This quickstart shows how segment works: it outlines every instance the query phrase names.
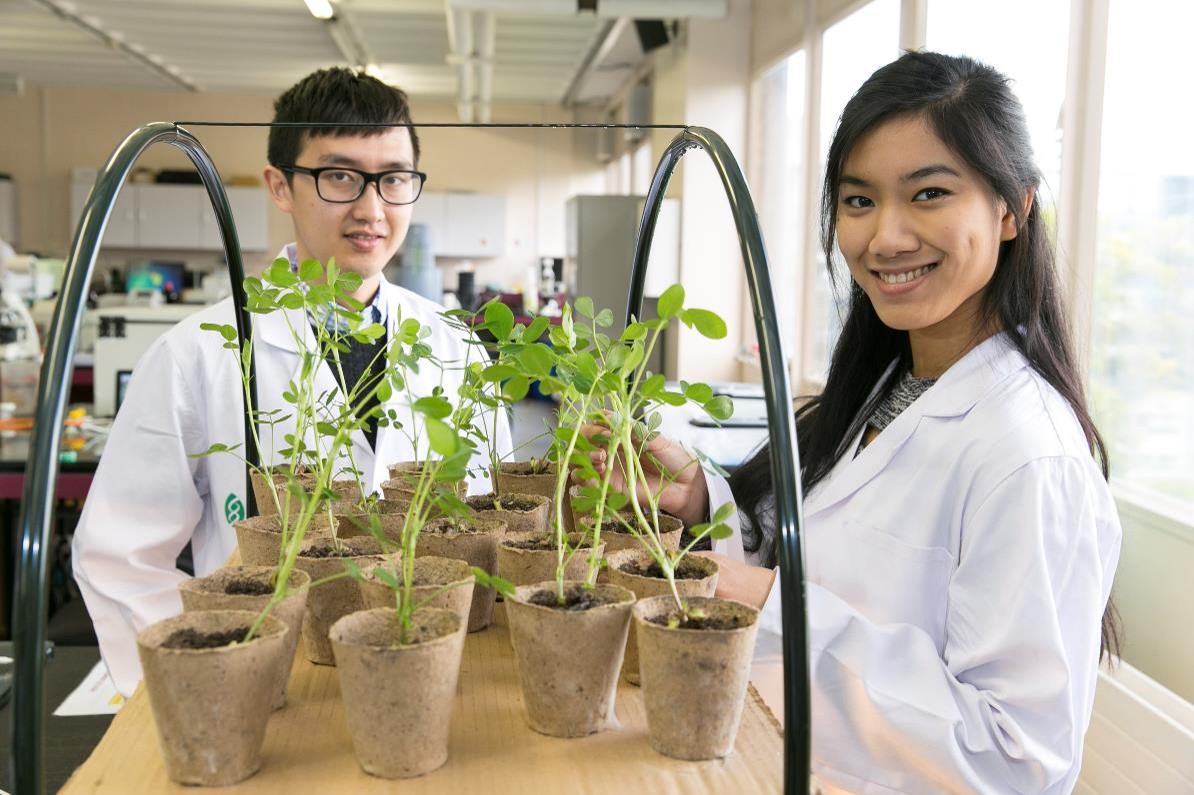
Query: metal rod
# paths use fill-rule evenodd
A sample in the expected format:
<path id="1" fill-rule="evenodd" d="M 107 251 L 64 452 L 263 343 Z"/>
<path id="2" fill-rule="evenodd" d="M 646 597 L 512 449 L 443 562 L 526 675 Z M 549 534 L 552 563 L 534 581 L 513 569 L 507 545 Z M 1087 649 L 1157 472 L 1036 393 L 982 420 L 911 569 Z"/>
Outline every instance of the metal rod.
<path id="1" fill-rule="evenodd" d="M 689 149 L 702 149 L 711 158 L 724 186 L 736 226 L 752 301 L 770 430 L 769 448 L 776 519 L 781 589 L 785 706 L 785 792 L 791 795 L 808 792 L 810 768 L 810 728 L 806 609 L 800 533 L 802 498 L 800 484 L 796 429 L 789 382 L 762 234 L 753 202 L 738 163 L 721 137 L 707 128 L 689 127 L 675 137 L 661 157 L 646 200 L 636 242 L 627 309 L 627 324 L 641 313 L 648 260 L 656 223 L 669 179 L 678 162 Z"/>
<path id="2" fill-rule="evenodd" d="M 678 130 L 688 129 L 688 125 L 666 124 L 577 123 L 462 123 L 458 122 L 392 123 L 356 122 L 345 123 L 333 122 L 240 122 L 187 120 L 174 122 L 175 125 L 190 127 L 208 126 L 219 127 L 318 128 L 324 127 L 343 128 L 380 128 L 403 127 L 415 129 L 432 128 L 491 129 L 591 129 L 596 128 L 611 129 Z"/>
<path id="3" fill-rule="evenodd" d="M 61 431 L 81 320 L 98 250 L 115 201 L 133 165 L 145 150 L 157 143 L 168 143 L 182 149 L 198 168 L 215 209 L 232 278 L 238 308 L 243 308 L 243 263 L 228 200 L 210 157 L 193 136 L 169 122 L 156 122 L 135 130 L 116 148 L 101 171 L 85 205 L 69 252 L 63 284 L 53 317 L 40 375 L 38 399 L 20 514 L 20 543 L 13 613 L 13 636 L 16 660 L 13 700 L 12 748 L 14 793 L 43 793 L 45 785 L 42 767 L 44 684 L 42 665 L 48 607 L 48 576 L 46 550 L 49 546 Z M 249 329 L 247 313 L 237 312 L 237 323 L 243 345 Z"/>

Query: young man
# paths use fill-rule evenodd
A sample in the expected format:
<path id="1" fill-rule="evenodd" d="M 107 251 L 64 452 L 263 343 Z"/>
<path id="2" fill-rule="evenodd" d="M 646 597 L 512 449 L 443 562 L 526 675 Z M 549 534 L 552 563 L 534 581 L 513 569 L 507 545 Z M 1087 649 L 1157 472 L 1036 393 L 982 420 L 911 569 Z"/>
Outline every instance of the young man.
<path id="1" fill-rule="evenodd" d="M 243 395 L 237 359 L 216 334 L 199 329 L 202 322 L 233 324 L 233 304 L 228 300 L 192 315 L 155 342 L 138 363 L 105 449 L 72 544 L 74 572 L 94 623 L 102 655 L 117 689 L 128 696 L 142 677 L 134 636 L 146 625 L 182 612 L 176 585 L 188 576 L 176 567 L 176 558 L 190 540 L 196 576 L 202 576 L 223 565 L 237 545 L 232 524 L 245 517 L 245 466 L 233 455 L 189 458 L 214 444 L 243 442 Z M 366 319 L 386 324 L 389 338 L 399 320 L 414 317 L 433 330 L 428 340 L 436 356 L 445 362 L 464 361 L 468 343 L 439 317 L 440 306 L 385 281 L 381 272 L 403 241 L 420 188 L 418 139 L 413 127 L 271 127 L 264 177 L 274 203 L 293 218 L 295 241 L 280 253 L 294 264 L 309 259 L 329 261 L 364 278 L 354 297 L 365 304 Z M 275 103 L 275 122 L 408 124 L 411 120 L 405 93 L 368 76 L 337 67 L 312 73 L 282 95 Z M 299 365 L 299 352 L 284 317 L 278 313 L 253 317 L 259 408 L 284 408 L 281 395 Z M 353 457 L 365 484 L 375 490 L 388 476 L 387 465 L 417 456 L 405 434 L 397 428 L 371 428 L 353 438 Z M 373 356 L 368 345 L 345 356 L 345 380 L 354 384 Z M 416 394 L 428 394 L 442 375 L 426 367 L 412 384 Z M 502 453 L 510 451 L 509 429 L 503 416 L 495 442 Z M 459 385 L 459 371 L 447 368 L 441 378 L 451 395 Z M 321 391 L 337 388 L 336 377 L 324 362 Z M 386 406 L 410 416 L 401 397 L 397 396 Z"/>

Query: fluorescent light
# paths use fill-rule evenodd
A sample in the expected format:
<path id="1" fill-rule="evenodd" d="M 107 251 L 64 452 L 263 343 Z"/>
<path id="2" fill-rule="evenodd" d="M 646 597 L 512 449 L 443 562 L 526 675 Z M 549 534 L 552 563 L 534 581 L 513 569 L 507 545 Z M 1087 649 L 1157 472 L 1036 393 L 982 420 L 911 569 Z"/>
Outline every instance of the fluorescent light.
<path id="1" fill-rule="evenodd" d="M 308 9 L 313 16 L 318 19 L 323 20 L 332 19 L 335 15 L 335 11 L 330 0 L 304 0 Z"/>

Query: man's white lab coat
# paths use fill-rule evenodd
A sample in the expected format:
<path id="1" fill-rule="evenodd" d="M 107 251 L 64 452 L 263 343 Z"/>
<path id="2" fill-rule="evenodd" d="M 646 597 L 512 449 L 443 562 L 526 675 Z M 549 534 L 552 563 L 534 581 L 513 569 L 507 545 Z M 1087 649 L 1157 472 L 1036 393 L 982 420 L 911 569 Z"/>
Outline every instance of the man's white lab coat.
<path id="1" fill-rule="evenodd" d="M 104 661 L 118 690 L 129 696 L 142 676 L 134 636 L 143 627 L 182 611 L 176 585 L 187 576 L 176 568 L 177 555 L 191 540 L 195 573 L 201 577 L 222 566 L 237 546 L 233 523 L 245 516 L 245 465 L 230 453 L 189 459 L 214 443 L 240 444 L 244 438 L 243 389 L 235 351 L 224 349 L 220 335 L 199 329 L 202 323 L 234 324 L 234 310 L 230 298 L 189 316 L 157 340 L 138 362 L 95 475 L 72 545 L 74 572 L 93 621 Z M 287 409 L 280 395 L 298 370 L 300 355 L 284 316 L 313 343 L 314 337 L 304 310 L 253 316 L 259 409 Z M 415 318 L 433 330 L 426 341 L 441 361 L 462 363 L 470 346 L 437 315 L 440 306 L 383 280 L 380 287 L 388 316 L 388 339 L 393 339 L 399 319 Z M 353 454 L 364 483 L 373 491 L 388 477 L 388 464 L 417 457 L 401 429 L 378 428 L 375 454 L 359 430 L 352 439 Z M 460 383 L 459 370 L 423 366 L 412 378 L 415 397 L 426 395 L 441 382 L 453 400 Z M 286 446 L 282 437 L 292 430 L 292 423 L 262 432 L 263 458 Z M 317 395 L 332 390 L 342 399 L 336 378 L 325 361 L 318 372 Z M 503 454 L 511 450 L 509 426 L 503 413 L 495 442 Z M 405 396 L 396 393 L 386 406 L 410 418 Z M 472 490 L 484 489 L 488 482 L 479 478 Z M 479 356 L 472 345 L 471 360 Z"/>

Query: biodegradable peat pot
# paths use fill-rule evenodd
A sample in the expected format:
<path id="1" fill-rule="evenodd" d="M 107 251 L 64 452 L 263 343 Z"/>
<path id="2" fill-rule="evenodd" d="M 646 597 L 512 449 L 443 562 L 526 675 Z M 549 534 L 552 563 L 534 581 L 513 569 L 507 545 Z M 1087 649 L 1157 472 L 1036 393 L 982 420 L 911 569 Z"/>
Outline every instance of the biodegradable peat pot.
<path id="1" fill-rule="evenodd" d="M 624 531 L 624 526 L 615 519 L 605 519 L 602 523 L 601 539 L 604 543 L 607 555 L 620 550 L 642 550 L 642 545 L 633 534 Z M 669 514 L 661 513 L 659 517 L 661 539 L 665 548 L 674 551 L 678 550 L 684 527 L 682 520 Z M 588 529 L 589 523 L 578 525 L 584 529 Z M 582 517 L 577 517 L 578 522 L 584 521 Z"/>
<path id="2" fill-rule="evenodd" d="M 356 511 L 334 515 L 337 538 L 344 539 L 356 537 L 371 537 L 371 514 Z M 400 536 L 401 529 L 405 519 L 406 512 L 400 504 L 383 500 L 378 502 L 378 509 L 376 513 L 383 535 L 396 541 Z"/>
<path id="3" fill-rule="evenodd" d="M 505 521 L 475 520 L 458 523 L 449 519 L 436 519 L 428 522 L 418 536 L 416 547 L 416 559 L 426 556 L 442 557 L 465 561 L 468 565 L 477 567 L 492 575 L 496 573 L 497 545 L 506 532 Z M 497 593 L 491 588 L 474 586 L 468 621 L 468 632 L 473 632 L 486 628 L 491 622 Z"/>
<path id="4" fill-rule="evenodd" d="M 271 486 L 257 470 L 250 470 L 250 476 L 259 516 L 270 516 L 278 514 L 277 506 L 271 493 Z M 361 497 L 360 486 L 356 480 L 333 480 L 328 486 L 334 495 L 333 504 L 356 504 Z M 276 489 L 278 502 L 285 505 L 289 478 L 285 467 L 271 467 L 272 488 Z M 314 490 L 316 482 L 315 474 L 301 473 L 295 476 L 296 482 L 308 493 Z M 292 512 L 296 512 L 301 507 L 295 498 L 290 497 Z"/>
<path id="5" fill-rule="evenodd" d="M 416 556 L 414 563 L 412 598 L 415 606 L 451 610 L 459 615 L 467 627 L 472 602 L 475 579 L 466 561 L 432 556 Z M 385 608 L 396 609 L 396 595 L 390 587 L 374 577 L 372 572 L 381 567 L 386 567 L 400 583 L 403 575 L 395 568 L 401 565 L 400 556 L 395 554 L 363 571 L 364 579 L 359 582 L 364 609 Z"/>
<path id="6" fill-rule="evenodd" d="M 555 579 L 557 564 L 557 554 L 553 536 L 540 533 L 508 533 L 499 544 L 497 551 L 497 575 L 516 586 L 533 584 Z M 583 547 L 574 554 L 565 567 L 565 580 L 584 580 L 587 571 L 588 547 Z M 583 540 L 577 533 L 569 536 L 569 543 L 574 545 Z M 604 544 L 598 548 L 598 556 L 603 554 Z"/>
<path id="7" fill-rule="evenodd" d="M 669 585 L 660 568 L 646 551 L 640 550 L 622 550 L 609 556 L 609 581 L 633 592 L 638 599 L 642 599 L 671 593 Z M 715 593 L 719 567 L 715 561 L 702 557 L 690 555 L 683 557 L 676 573 L 675 586 L 681 598 L 698 597 L 713 597 Z M 636 633 L 631 631 L 628 638 L 622 672 L 624 678 L 632 684 L 640 685 L 639 658 Z"/>
<path id="8" fill-rule="evenodd" d="M 556 585 L 555 580 L 519 587 L 505 600 L 508 621 L 529 727 L 539 733 L 559 737 L 581 737 L 602 730 L 613 715 L 617 683 L 635 595 L 623 588 L 606 584 L 585 590 L 579 582 L 571 581 L 564 583 L 568 595 L 589 595 L 605 602 L 583 610 L 554 608 L 533 603 L 537 594 L 545 593 L 548 605 L 555 603 Z"/>
<path id="9" fill-rule="evenodd" d="M 465 637 L 465 625 L 457 613 L 442 609 L 417 610 L 413 618 L 414 643 L 400 646 L 400 623 L 394 608 L 359 611 L 341 619 L 330 629 L 342 695 L 355 753 L 362 768 L 369 774 L 387 778 L 406 778 L 424 775 L 442 766 L 447 761 L 449 731 Z"/>
<path id="10" fill-rule="evenodd" d="M 486 494 L 467 497 L 466 502 L 478 518 L 506 521 L 508 532 L 522 533 L 527 532 L 544 534 L 548 532 L 551 507 L 551 499 L 541 495 L 514 493 L 503 493 L 500 497 L 492 492 Z M 496 502 L 501 502 L 501 509 L 495 507 Z"/>
<path id="11" fill-rule="evenodd" d="M 272 580 L 277 571 L 277 567 L 249 566 L 234 566 L 218 569 L 208 576 L 186 580 L 178 585 L 184 611 L 215 610 L 245 610 L 260 614 L 272 597 L 273 591 Z M 284 653 L 280 662 L 272 707 L 275 711 L 285 705 L 287 687 L 304 616 L 310 576 L 305 572 L 296 569 L 291 571 L 288 580 L 289 594 L 271 610 L 271 615 L 283 621 L 288 629 L 284 642 Z"/>
<path id="12" fill-rule="evenodd" d="M 732 752 L 743 709 L 757 631 L 758 610 L 735 601 L 700 597 L 688 598 L 689 610 L 701 610 L 717 628 L 667 628 L 667 617 L 677 607 L 671 595 L 641 599 L 634 608 L 642 684 L 651 748 L 662 754 L 687 761 L 723 758 Z"/>
<path id="13" fill-rule="evenodd" d="M 279 565 L 282 540 L 281 527 L 281 518 L 277 515 L 251 517 L 234 523 L 242 564 L 248 565 L 274 567 Z M 322 513 L 313 516 L 305 534 L 306 539 L 330 536 L 330 523 L 326 514 Z M 290 517 L 291 524 L 295 517 Z"/>
<path id="14" fill-rule="evenodd" d="M 361 593 L 356 581 L 346 576 L 310 589 L 302 629 L 305 651 L 309 660 L 314 664 L 334 665 L 334 657 L 328 635 L 329 628 L 340 618 L 363 608 Z M 341 547 L 343 554 L 337 555 L 332 550 L 330 538 L 306 541 L 296 560 L 296 566 L 306 572 L 314 581 L 345 572 L 345 560 L 351 560 L 362 569 L 382 560 L 380 546 L 376 540 L 368 537 L 358 537 L 342 540 Z"/>
<path id="15" fill-rule="evenodd" d="M 138 651 L 168 776 L 175 783 L 211 786 L 231 785 L 253 775 L 262 766 L 261 751 L 288 629 L 282 620 L 267 616 L 254 639 L 248 643 L 237 643 L 258 616 L 250 611 L 193 611 L 152 624 L 137 635 Z M 180 632 L 229 635 L 222 645 L 209 648 L 167 648 L 168 642 Z"/>
<path id="16" fill-rule="evenodd" d="M 502 494 L 527 494 L 544 496 L 550 499 L 554 499 L 556 484 L 556 467 L 554 463 L 547 463 L 544 472 L 534 472 L 532 462 L 502 462 L 497 470 L 491 469 L 491 479 L 497 486 L 497 491 Z"/>

